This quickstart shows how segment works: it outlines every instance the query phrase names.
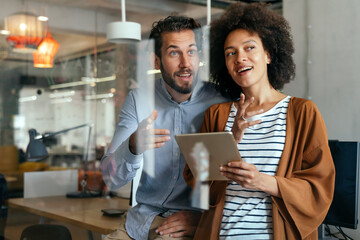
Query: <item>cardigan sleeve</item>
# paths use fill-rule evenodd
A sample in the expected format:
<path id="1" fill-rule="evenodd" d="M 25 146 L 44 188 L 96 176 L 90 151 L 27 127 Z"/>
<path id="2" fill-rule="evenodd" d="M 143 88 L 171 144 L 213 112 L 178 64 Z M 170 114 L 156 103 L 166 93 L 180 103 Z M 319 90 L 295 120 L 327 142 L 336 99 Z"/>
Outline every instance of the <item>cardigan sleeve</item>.
<path id="1" fill-rule="evenodd" d="M 324 219 L 330 206 L 333 197 L 335 180 L 335 169 L 330 150 L 328 146 L 328 140 L 325 125 L 320 113 L 314 104 L 308 100 L 304 104 L 294 104 L 293 109 L 289 107 L 288 111 L 292 111 L 287 116 L 287 140 L 282 157 L 279 163 L 279 168 L 276 177 L 279 188 L 281 194 L 281 198 L 271 197 L 278 208 L 281 215 L 289 225 L 295 227 L 302 240 L 314 232 Z"/>

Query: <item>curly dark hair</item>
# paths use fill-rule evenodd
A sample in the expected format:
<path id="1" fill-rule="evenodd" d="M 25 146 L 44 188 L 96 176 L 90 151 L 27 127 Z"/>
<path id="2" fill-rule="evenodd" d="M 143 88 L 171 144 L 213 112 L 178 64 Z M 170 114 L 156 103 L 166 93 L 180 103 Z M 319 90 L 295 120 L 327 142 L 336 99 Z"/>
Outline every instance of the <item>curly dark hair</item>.
<path id="1" fill-rule="evenodd" d="M 183 16 L 171 15 L 164 19 L 160 19 L 160 20 L 153 23 L 151 32 L 150 33 L 149 39 L 154 39 L 155 41 L 155 53 L 160 59 L 161 57 L 161 53 L 162 39 L 161 35 L 165 32 L 178 32 L 184 30 L 193 30 L 197 29 L 202 27 L 201 26 L 197 21 L 192 18 Z"/>
<path id="2" fill-rule="evenodd" d="M 264 3 L 254 3 L 250 4 L 240 3 L 236 3 L 229 6 L 224 14 L 220 18 L 215 20 L 211 23 L 210 38 L 211 54 L 210 65 L 212 80 L 223 94 L 234 100 L 238 99 L 242 90 L 240 86 L 235 83 L 229 74 L 225 64 L 224 49 L 224 44 L 226 39 L 230 32 L 237 29 L 244 29 L 251 33 L 257 33 L 261 40 L 265 50 L 269 53 L 271 62 L 268 66 L 267 72 L 271 86 L 278 90 L 283 88 L 284 84 L 288 82 L 295 77 L 295 65 L 292 56 L 294 49 L 290 27 L 287 21 L 281 16 L 268 8 L 268 5 Z"/>

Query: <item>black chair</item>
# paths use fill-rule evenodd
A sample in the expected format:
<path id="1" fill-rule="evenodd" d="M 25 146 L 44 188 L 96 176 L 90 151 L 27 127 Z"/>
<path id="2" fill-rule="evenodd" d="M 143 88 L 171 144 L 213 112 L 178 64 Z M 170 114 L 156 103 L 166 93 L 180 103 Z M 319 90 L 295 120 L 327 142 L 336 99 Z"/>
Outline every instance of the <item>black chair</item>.
<path id="1" fill-rule="evenodd" d="M 0 176 L 0 240 L 6 239 L 4 238 L 4 234 L 6 223 L 8 211 L 8 207 L 5 205 L 5 201 L 6 201 L 8 196 L 7 193 L 7 183 L 5 178 L 1 173 Z"/>
<path id="2" fill-rule="evenodd" d="M 47 224 L 35 224 L 37 225 L 32 225 L 25 228 L 22 233 L 20 239 L 21 240 L 72 240 L 71 234 L 67 227 L 61 225 Z"/>

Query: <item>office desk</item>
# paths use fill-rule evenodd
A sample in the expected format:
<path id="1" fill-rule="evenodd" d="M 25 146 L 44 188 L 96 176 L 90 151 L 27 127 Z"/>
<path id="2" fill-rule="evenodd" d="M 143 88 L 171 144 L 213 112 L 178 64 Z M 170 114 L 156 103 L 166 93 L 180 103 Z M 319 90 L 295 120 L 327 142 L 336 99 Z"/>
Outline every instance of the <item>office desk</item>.
<path id="1" fill-rule="evenodd" d="M 120 218 L 103 216 L 101 210 L 107 208 L 128 209 L 130 208 L 128 199 L 118 198 L 113 198 L 109 199 L 103 198 L 83 198 L 85 199 L 67 198 L 64 196 L 56 196 L 54 197 L 28 198 L 26 199 L 22 198 L 10 199 L 7 202 L 9 207 L 16 208 L 38 215 L 44 217 L 72 224 L 85 229 L 103 234 L 108 234 L 114 231 L 120 224 Z"/>

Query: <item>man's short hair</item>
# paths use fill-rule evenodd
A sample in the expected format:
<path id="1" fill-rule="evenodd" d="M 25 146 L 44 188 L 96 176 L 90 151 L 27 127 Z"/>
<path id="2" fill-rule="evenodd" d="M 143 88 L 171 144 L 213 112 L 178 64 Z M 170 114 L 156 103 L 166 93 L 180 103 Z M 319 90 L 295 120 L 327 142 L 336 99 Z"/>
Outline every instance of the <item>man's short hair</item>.
<path id="1" fill-rule="evenodd" d="M 201 28 L 201 26 L 197 21 L 192 18 L 183 16 L 170 15 L 164 19 L 160 19 L 160 20 L 153 23 L 151 32 L 149 38 L 150 39 L 154 39 L 155 43 L 155 53 L 160 59 L 161 57 L 162 37 L 162 33 L 167 32 L 177 32 L 185 30 L 192 30 L 196 29 Z"/>

